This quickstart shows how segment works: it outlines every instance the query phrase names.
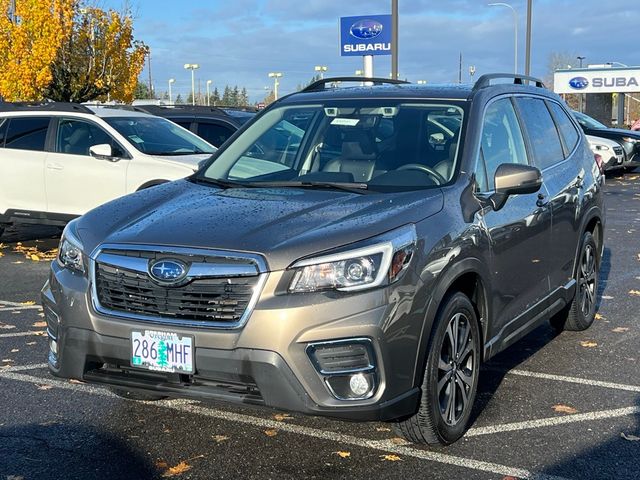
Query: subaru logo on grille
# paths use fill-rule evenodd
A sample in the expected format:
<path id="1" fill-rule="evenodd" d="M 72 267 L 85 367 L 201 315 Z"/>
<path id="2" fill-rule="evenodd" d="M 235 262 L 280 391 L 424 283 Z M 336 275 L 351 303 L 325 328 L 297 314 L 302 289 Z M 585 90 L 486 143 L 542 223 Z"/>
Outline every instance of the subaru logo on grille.
<path id="1" fill-rule="evenodd" d="M 162 259 L 149 264 L 149 272 L 152 278 L 159 282 L 166 283 L 176 283 L 183 279 L 187 274 L 187 267 L 184 263 L 177 260 Z"/>
<path id="2" fill-rule="evenodd" d="M 361 39 L 371 39 L 377 37 L 381 33 L 383 29 L 383 25 L 379 22 L 374 20 L 367 19 L 361 20 L 353 24 L 350 28 L 350 34 L 354 37 Z"/>
<path id="3" fill-rule="evenodd" d="M 586 88 L 589 84 L 589 82 L 587 78 L 583 77 L 575 77 L 569 80 L 569 84 L 572 88 L 580 90 Z"/>

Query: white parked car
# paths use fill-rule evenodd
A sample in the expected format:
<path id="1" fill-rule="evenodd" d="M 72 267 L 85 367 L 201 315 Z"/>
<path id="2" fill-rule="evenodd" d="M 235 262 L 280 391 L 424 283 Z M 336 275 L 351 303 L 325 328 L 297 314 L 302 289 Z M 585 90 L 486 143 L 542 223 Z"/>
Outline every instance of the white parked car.
<path id="1" fill-rule="evenodd" d="M 46 103 L 38 105 L 0 103 L 0 236 L 5 225 L 17 222 L 39 223 L 61 225 L 95 207 L 125 194 L 190 175 L 215 151 L 214 147 L 191 132 L 165 119 L 138 112 L 106 107 L 87 107 L 82 105 L 61 103 Z"/>
<path id="2" fill-rule="evenodd" d="M 625 158 L 625 154 L 621 145 L 617 141 L 591 135 L 586 135 L 588 142 L 593 153 L 601 155 L 604 170 L 611 170 L 619 168 L 622 168 Z"/>

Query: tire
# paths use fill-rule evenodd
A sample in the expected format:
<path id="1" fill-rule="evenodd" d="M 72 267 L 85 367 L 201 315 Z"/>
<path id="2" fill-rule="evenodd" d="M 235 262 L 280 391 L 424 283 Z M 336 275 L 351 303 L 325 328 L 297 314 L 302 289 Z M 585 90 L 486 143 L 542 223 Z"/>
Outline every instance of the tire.
<path id="1" fill-rule="evenodd" d="M 466 295 L 458 292 L 446 297 L 438 312 L 433 333 L 428 345 L 427 358 L 421 389 L 421 396 L 418 411 L 410 417 L 397 421 L 393 425 L 395 433 L 411 442 L 427 444 L 450 444 L 462 437 L 466 430 L 471 413 L 476 393 L 479 373 L 480 355 L 480 335 L 477 318 L 474 307 Z M 462 339 L 456 336 L 462 334 Z"/>
<path id="2" fill-rule="evenodd" d="M 128 390 L 124 388 L 116 387 L 109 387 L 109 390 L 116 395 L 120 397 L 124 398 L 128 400 L 141 401 L 155 401 L 162 400 L 168 397 L 163 395 L 158 394 L 148 393 L 143 393 L 141 392 Z"/>
<path id="3" fill-rule="evenodd" d="M 583 235 L 576 273 L 576 291 L 572 302 L 560 312 L 550 319 L 550 323 L 556 330 L 581 331 L 585 330 L 591 326 L 595 318 L 597 299 L 600 259 L 596 243 L 591 233 L 587 232 Z"/>

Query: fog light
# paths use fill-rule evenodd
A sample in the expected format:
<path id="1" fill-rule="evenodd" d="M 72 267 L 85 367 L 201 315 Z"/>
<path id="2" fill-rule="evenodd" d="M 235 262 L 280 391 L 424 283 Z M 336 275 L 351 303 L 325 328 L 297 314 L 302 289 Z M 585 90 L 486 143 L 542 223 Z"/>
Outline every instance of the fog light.
<path id="1" fill-rule="evenodd" d="M 352 393 L 357 397 L 361 397 L 367 394 L 370 390 L 370 386 L 368 381 L 364 374 L 357 374 L 351 376 L 349 383 L 350 388 Z"/>
<path id="2" fill-rule="evenodd" d="M 50 338 L 49 340 L 49 344 L 50 350 L 53 354 L 57 356 L 58 352 L 58 349 L 56 340 Z"/>

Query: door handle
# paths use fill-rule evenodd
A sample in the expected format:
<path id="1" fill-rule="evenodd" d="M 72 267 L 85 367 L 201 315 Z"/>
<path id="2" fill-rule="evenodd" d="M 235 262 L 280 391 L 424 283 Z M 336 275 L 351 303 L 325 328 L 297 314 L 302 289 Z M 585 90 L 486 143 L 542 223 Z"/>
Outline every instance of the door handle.
<path id="1" fill-rule="evenodd" d="M 47 165 L 47 169 L 54 170 L 63 170 L 64 168 L 61 164 L 57 163 L 48 163 Z"/>
<path id="2" fill-rule="evenodd" d="M 546 195 L 545 195 L 542 193 L 538 193 L 537 198 L 536 205 L 539 207 L 543 207 L 548 203 L 546 200 Z"/>

